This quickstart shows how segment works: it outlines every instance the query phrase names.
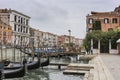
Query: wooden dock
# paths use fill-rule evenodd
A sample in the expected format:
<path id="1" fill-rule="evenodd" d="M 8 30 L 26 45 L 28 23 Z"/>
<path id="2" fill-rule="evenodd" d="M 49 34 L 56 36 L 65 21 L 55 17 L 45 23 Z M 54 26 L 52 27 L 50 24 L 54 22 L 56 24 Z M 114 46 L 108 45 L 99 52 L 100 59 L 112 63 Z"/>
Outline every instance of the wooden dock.
<path id="1" fill-rule="evenodd" d="M 53 57 L 63 56 L 67 56 L 80 55 L 82 53 L 80 52 L 58 52 L 60 53 L 56 52 L 54 52 L 47 54 L 41 53 L 42 57 L 46 56 L 44 57 L 48 56 Z"/>
<path id="2" fill-rule="evenodd" d="M 63 66 L 68 66 L 69 63 L 63 63 L 59 62 L 61 63 L 50 63 L 50 65 L 58 65 L 56 66 L 60 65 Z"/>
<path id="3" fill-rule="evenodd" d="M 48 65 L 58 66 L 58 69 L 61 69 L 61 66 L 68 66 L 69 63 L 63 63 L 59 62 L 61 63 L 51 63 Z"/>

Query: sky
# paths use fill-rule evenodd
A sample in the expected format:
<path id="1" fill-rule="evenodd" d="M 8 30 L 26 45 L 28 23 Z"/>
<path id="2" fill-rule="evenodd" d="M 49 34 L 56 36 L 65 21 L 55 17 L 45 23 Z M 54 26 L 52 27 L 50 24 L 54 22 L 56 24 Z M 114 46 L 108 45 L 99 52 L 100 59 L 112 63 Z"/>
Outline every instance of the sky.
<path id="1" fill-rule="evenodd" d="M 18 11 L 31 17 L 30 22 L 30 27 L 32 27 L 41 30 L 39 31 L 50 32 L 59 35 L 69 35 L 68 29 L 69 30 L 71 30 L 71 35 L 76 37 L 77 38 L 84 38 L 86 34 L 86 15 L 91 13 L 91 11 L 104 12 L 113 11 L 116 6 L 117 8 L 120 4 L 120 0 L 0 0 L 0 8 L 2 9 L 6 8 Z"/>

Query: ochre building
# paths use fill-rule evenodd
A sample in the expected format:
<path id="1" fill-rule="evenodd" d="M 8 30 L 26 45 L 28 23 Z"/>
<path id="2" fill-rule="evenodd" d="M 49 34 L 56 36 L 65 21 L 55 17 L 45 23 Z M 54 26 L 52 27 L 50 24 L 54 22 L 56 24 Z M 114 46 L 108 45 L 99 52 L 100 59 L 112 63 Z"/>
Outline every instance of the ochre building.
<path id="1" fill-rule="evenodd" d="M 1 20 L 0 21 L 0 46 L 11 46 L 12 38 L 12 31 L 11 26 L 5 23 Z"/>

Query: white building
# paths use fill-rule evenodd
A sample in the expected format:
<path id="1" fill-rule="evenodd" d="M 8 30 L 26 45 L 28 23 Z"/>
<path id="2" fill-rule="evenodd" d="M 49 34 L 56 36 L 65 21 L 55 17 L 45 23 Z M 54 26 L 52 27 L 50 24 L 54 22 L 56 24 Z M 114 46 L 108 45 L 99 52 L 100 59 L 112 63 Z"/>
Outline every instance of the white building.
<path id="1" fill-rule="evenodd" d="M 54 33 L 44 32 L 43 35 L 43 45 L 47 47 L 52 47 L 57 46 L 57 35 L 53 34 Z"/>
<path id="2" fill-rule="evenodd" d="M 13 38 L 12 42 L 13 44 L 16 38 L 16 44 L 19 45 L 28 44 L 29 42 L 29 35 L 30 37 L 29 30 L 29 21 L 30 17 L 24 14 L 14 10 L 8 9 L 0 9 L 0 19 L 7 24 L 9 24 L 12 28 L 13 34 L 12 38 L 13 36 L 12 40 Z"/>
<path id="3" fill-rule="evenodd" d="M 45 32 L 41 31 L 38 29 L 37 29 L 30 27 L 30 36 L 31 42 L 33 42 L 32 46 L 33 44 L 34 46 L 35 47 L 39 47 L 37 46 L 42 47 L 43 46 L 43 42 L 45 38 L 46 37 Z M 39 44 L 39 45 L 38 46 L 38 44 Z"/>

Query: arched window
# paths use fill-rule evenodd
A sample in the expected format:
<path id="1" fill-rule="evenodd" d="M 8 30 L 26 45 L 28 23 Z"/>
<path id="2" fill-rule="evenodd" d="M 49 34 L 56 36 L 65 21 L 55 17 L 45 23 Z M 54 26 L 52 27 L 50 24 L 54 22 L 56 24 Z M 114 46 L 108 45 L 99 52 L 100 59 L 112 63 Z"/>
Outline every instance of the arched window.
<path id="1" fill-rule="evenodd" d="M 93 18 L 89 18 L 89 24 L 93 24 L 93 20 L 94 22 Z"/>
<path id="2" fill-rule="evenodd" d="M 117 18 L 113 18 L 112 21 L 112 23 L 117 23 Z"/>
<path id="3" fill-rule="evenodd" d="M 105 24 L 109 23 L 109 19 L 107 18 L 105 18 L 104 21 Z"/>

